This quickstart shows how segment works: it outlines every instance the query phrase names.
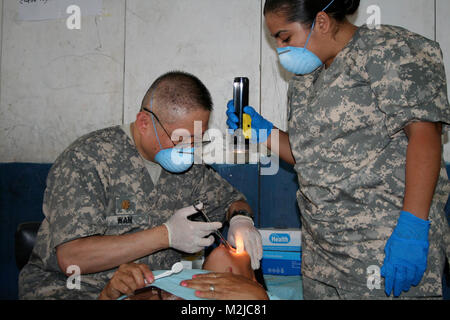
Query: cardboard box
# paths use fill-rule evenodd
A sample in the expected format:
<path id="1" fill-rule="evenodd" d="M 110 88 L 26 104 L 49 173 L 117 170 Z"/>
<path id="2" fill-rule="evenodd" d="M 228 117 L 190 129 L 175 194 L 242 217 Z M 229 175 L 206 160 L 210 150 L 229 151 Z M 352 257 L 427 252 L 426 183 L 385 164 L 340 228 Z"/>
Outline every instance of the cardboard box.
<path id="1" fill-rule="evenodd" d="M 282 275 L 286 276 L 301 275 L 301 252 L 294 252 L 272 251 L 263 251 L 263 257 L 261 261 L 261 266 L 263 274 L 272 275 Z"/>
<path id="2" fill-rule="evenodd" d="M 288 276 L 295 275 L 301 275 L 301 233 L 300 229 L 277 229 L 272 228 L 268 229 L 258 229 L 262 237 L 263 251 L 263 257 L 261 263 L 263 274 L 278 275 L 284 275 Z"/>
<path id="3" fill-rule="evenodd" d="M 263 250 L 278 251 L 301 251 L 301 229 L 283 229 L 267 228 L 259 229 L 262 239 Z"/>

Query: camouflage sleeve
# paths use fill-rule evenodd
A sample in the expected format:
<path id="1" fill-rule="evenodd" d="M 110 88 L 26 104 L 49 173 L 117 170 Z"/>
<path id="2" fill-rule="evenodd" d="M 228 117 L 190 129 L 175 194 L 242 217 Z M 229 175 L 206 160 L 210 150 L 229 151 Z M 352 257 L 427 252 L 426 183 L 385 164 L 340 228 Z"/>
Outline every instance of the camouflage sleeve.
<path id="1" fill-rule="evenodd" d="M 226 218 L 226 214 L 229 207 L 233 202 L 240 200 L 246 201 L 245 196 L 231 185 L 215 171 L 210 166 L 202 165 L 200 169 L 201 171 L 201 180 L 193 186 L 193 201 L 199 199 L 206 204 L 205 209 L 209 217 L 213 221 L 217 221 L 224 222 Z"/>
<path id="2" fill-rule="evenodd" d="M 287 94 L 287 120 L 288 122 L 292 120 L 292 109 L 291 105 L 293 98 L 293 86 L 292 81 L 289 81 L 289 84 Z"/>
<path id="3" fill-rule="evenodd" d="M 96 169 L 92 159 L 75 154 L 69 153 L 57 161 L 49 174 L 47 181 L 48 186 L 46 190 L 43 208 L 46 217 L 49 221 L 49 232 L 51 236 L 51 247 L 54 248 L 61 244 L 75 239 L 104 233 L 106 229 L 103 213 L 105 209 L 106 198 L 103 186 L 100 179 L 100 174 Z"/>
<path id="4" fill-rule="evenodd" d="M 378 107 L 386 116 L 385 122 L 388 133 L 392 136 L 409 124 L 413 122 L 423 121 L 428 122 L 441 122 L 448 125 L 450 121 L 450 110 L 447 95 L 447 85 L 442 53 L 438 44 L 419 36 L 408 34 L 401 40 L 389 39 L 369 52 L 366 69 L 372 89 L 378 99 Z"/>

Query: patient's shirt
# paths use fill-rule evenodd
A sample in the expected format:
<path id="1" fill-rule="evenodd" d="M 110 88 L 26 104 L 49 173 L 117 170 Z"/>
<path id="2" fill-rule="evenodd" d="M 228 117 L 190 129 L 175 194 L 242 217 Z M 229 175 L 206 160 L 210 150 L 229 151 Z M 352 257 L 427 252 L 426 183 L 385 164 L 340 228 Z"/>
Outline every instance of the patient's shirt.
<path id="1" fill-rule="evenodd" d="M 154 183 L 132 140 L 118 125 L 90 133 L 80 138 L 70 145 L 57 159 L 49 172 L 43 203 L 43 212 L 45 216 L 37 236 L 36 243 L 28 263 L 22 270 L 19 277 L 19 298 L 24 299 L 96 299 L 117 268 L 97 273 L 80 275 L 81 286 L 78 290 L 75 285 L 66 285 L 74 278 L 68 278 L 59 268 L 56 256 L 56 246 L 80 238 L 94 236 L 122 235 L 150 229 L 161 225 L 169 219 L 176 210 L 192 205 L 197 198 L 207 204 L 206 209 L 220 207 L 208 213 L 211 220 L 223 222 L 228 208 L 232 202 L 246 198 L 209 167 L 204 165 L 195 165 L 184 174 L 173 174 L 161 169 L 159 180 Z M 147 264 L 151 270 L 170 269 L 174 263 L 180 261 L 181 252 L 168 248 L 134 261 Z"/>

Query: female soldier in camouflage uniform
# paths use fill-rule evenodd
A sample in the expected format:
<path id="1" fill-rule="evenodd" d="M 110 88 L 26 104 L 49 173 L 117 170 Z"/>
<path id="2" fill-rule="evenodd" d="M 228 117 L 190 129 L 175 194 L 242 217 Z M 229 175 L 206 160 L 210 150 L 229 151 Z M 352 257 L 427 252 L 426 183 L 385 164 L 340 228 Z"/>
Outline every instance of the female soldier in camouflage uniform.
<path id="1" fill-rule="evenodd" d="M 344 298 L 349 299 L 397 297 L 408 298 L 434 298 L 442 296 L 442 276 L 445 260 L 449 253 L 450 242 L 449 227 L 443 212 L 450 188 L 442 158 L 442 125 L 450 124 L 450 116 L 442 54 L 438 44 L 399 27 L 382 25 L 375 29 L 365 25 L 358 28 L 347 21 L 346 16 L 355 13 L 359 6 L 359 0 L 266 0 L 264 12 L 268 29 L 276 39 L 281 63 L 286 69 L 296 74 L 290 82 L 288 110 L 289 128 L 287 133 L 280 132 L 280 157 L 294 165 L 298 175 L 299 189 L 296 197 L 301 210 L 303 255 L 302 262 L 304 299 Z M 252 127 L 257 129 L 275 130 L 272 124 L 248 106 L 245 110 L 252 118 Z M 228 103 L 228 127 L 235 128 L 233 104 Z M 259 140 L 269 147 L 276 142 Z"/>

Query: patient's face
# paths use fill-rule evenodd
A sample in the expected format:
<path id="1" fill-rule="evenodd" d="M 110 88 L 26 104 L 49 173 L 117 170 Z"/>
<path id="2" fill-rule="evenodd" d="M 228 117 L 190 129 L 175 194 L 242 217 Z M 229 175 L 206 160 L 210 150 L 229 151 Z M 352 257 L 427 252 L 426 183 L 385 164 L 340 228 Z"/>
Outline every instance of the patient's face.
<path id="1" fill-rule="evenodd" d="M 232 268 L 232 273 L 235 274 L 244 276 L 248 278 L 256 281 L 255 275 L 253 270 L 251 267 L 251 261 L 250 257 L 247 252 L 243 251 L 242 253 L 236 253 L 236 250 L 230 250 L 226 248 L 222 243 L 221 245 L 213 250 L 205 260 L 202 268 L 209 271 L 218 272 L 227 272 L 230 267 Z"/>

